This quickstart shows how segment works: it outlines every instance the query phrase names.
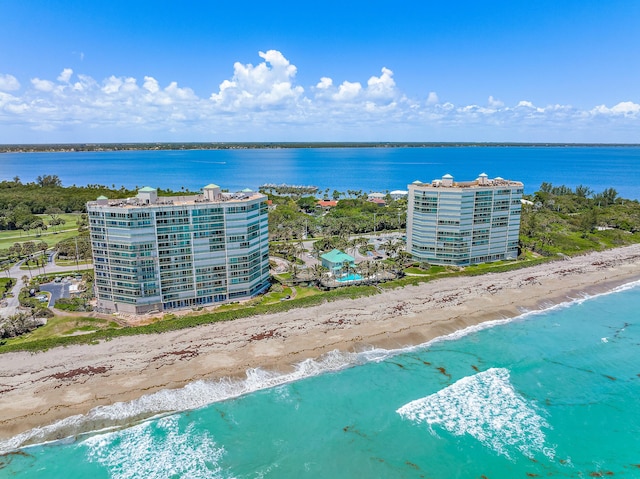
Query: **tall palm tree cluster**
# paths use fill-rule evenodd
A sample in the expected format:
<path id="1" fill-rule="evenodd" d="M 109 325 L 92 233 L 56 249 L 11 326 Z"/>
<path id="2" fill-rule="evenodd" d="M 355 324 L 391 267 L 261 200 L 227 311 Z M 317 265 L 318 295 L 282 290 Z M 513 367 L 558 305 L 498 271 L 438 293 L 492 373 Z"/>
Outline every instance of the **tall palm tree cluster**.
<path id="1" fill-rule="evenodd" d="M 403 258 L 404 242 L 393 238 L 389 238 L 379 246 L 387 256 L 387 260 L 383 261 L 372 259 L 364 260 L 353 264 L 345 263 L 339 274 L 340 277 L 355 277 L 359 278 L 348 282 L 342 282 L 326 268 L 319 263 L 306 267 L 302 258 L 305 251 L 302 241 L 276 244 L 271 253 L 280 254 L 290 261 L 290 268 L 291 280 L 295 282 L 307 282 L 328 288 L 353 284 L 373 284 L 395 278 L 402 274 L 403 267 L 402 262 Z M 346 235 L 342 235 L 325 238 L 313 242 L 313 254 L 318 260 L 322 254 L 334 249 L 338 249 L 356 257 L 357 253 L 364 254 L 375 249 L 367 237 L 362 236 L 350 238 Z"/>

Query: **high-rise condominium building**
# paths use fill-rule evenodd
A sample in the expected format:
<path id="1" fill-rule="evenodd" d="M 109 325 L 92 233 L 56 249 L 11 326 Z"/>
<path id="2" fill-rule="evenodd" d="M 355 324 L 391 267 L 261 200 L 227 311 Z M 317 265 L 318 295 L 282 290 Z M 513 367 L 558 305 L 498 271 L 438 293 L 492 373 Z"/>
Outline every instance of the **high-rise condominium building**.
<path id="1" fill-rule="evenodd" d="M 140 189 L 136 197 L 125 200 L 112 200 L 102 197 L 87 204 L 95 271 L 94 286 L 98 310 L 139 314 L 149 312 L 197 306 L 248 298 L 262 292 L 269 287 L 267 200 L 265 195 L 246 190 L 238 193 L 223 193 L 217 185 L 207 185 L 200 195 L 188 196 L 159 197 L 156 190 L 148 187 Z"/>
<path id="2" fill-rule="evenodd" d="M 456 182 L 450 174 L 429 183 L 415 182 L 409 185 L 407 225 L 407 250 L 415 259 L 437 265 L 467 265 L 500 260 L 517 258 L 523 187 L 523 183 L 500 178 L 490 179 L 483 173 L 475 181 Z"/>

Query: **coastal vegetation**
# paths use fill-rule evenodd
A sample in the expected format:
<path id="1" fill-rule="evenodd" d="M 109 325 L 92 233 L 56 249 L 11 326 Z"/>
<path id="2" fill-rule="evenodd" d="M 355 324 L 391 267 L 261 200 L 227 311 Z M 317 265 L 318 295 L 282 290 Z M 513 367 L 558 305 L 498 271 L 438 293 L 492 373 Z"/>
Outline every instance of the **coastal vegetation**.
<path id="1" fill-rule="evenodd" d="M 563 186 L 554 186 L 549 183 L 543 183 L 538 192 L 528 197 L 529 201 L 522 205 L 522 212 L 520 236 L 521 250 L 545 256 L 572 255 L 640 242 L 640 205 L 639 201 L 620 198 L 614 188 L 608 188 L 599 193 L 595 193 L 588 187 L 580 185 L 573 189 Z"/>
<path id="2" fill-rule="evenodd" d="M 522 208 L 519 261 L 489 263 L 464 268 L 436 266 L 412 261 L 400 240 L 389 240 L 379 247 L 385 252 L 384 259 L 365 261 L 353 268 L 353 273 L 368 277 L 382 277 L 381 273 L 390 272 L 386 282 L 370 281 L 326 291 L 321 286 L 326 271 L 319 264 L 310 269 L 304 267 L 303 256 L 310 255 L 317 257 L 334 248 L 365 254 L 374 249 L 366 237 L 385 232 L 403 232 L 406 225 L 406 199 L 393 199 L 387 193 L 384 207 L 369 201 L 368 194 L 362 191 L 313 190 L 309 187 L 271 189 L 265 192 L 270 200 L 269 224 L 271 254 L 286 260 L 290 268 L 275 275 L 273 287 L 268 294 L 246 302 L 225 305 L 212 312 L 205 312 L 200 309 L 148 319 L 148 325 L 132 326 L 116 321 L 100 321 L 84 316 L 81 311 L 88 309 L 87 298 L 59 302 L 58 310 L 77 311 L 70 316 L 60 315 L 50 319 L 47 325 L 16 338 L 3 340 L 0 352 L 19 349 L 40 350 L 63 344 L 90 343 L 123 335 L 148 334 L 260 314 L 276 313 L 329 301 L 377 294 L 383 290 L 413 285 L 438 278 L 506 271 L 578 254 L 640 242 L 640 205 L 637 200 L 621 199 L 613 187 L 597 193 L 585 186 L 572 188 L 544 183 L 535 194 L 525 196 Z M 96 185 L 63 188 L 54 177 L 40 178 L 36 184 L 22 185 L 18 179 L 0 184 L 0 245 L 7 244 L 7 248 L 0 248 L 0 257 L 16 259 L 33 257 L 27 267 L 38 273 L 37 254 L 52 247 L 71 264 L 91 257 L 86 218 L 82 207 L 75 213 L 66 212 L 73 205 L 66 200 L 81 190 L 88 201 L 102 194 L 111 198 L 132 196 L 136 192 Z M 27 200 L 35 192 L 48 199 L 47 204 Z M 39 217 L 47 228 L 27 228 L 35 222 Z M 34 302 L 33 309 L 43 307 L 32 298 L 24 296 L 25 303 Z M 13 235 L 11 241 L 1 243 L 4 234 Z M 335 201 L 326 207 L 319 201 Z M 48 241 L 54 237 L 63 241 Z M 313 245 L 306 250 L 304 243 Z"/>
<path id="3" fill-rule="evenodd" d="M 268 193 L 268 197 L 272 202 L 272 209 L 269 214 L 269 229 L 270 239 L 274 241 L 289 241 L 310 238 L 339 236 L 344 237 L 355 234 L 378 233 L 385 231 L 397 231 L 403 229 L 406 223 L 407 200 L 403 199 L 394 200 L 387 193 L 384 207 L 368 200 L 367 194 L 361 191 L 352 191 L 342 192 L 325 190 L 322 198 L 310 196 L 279 196 Z M 338 204 L 326 208 L 317 202 L 325 198 L 329 202 L 329 195 Z"/>

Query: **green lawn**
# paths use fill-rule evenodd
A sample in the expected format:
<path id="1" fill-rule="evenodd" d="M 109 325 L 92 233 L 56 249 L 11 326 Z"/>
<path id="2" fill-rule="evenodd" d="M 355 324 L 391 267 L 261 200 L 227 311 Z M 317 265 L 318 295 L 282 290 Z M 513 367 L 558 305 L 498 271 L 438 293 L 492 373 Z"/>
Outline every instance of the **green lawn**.
<path id="1" fill-rule="evenodd" d="M 117 323 L 105 319 L 91 318 L 87 317 L 73 318 L 62 316 L 58 316 L 48 320 L 46 325 L 32 331 L 19 337 L 8 340 L 7 343 L 15 345 L 24 344 L 40 340 L 47 340 L 52 338 L 91 333 L 102 330 L 120 328 Z"/>
<path id="2" fill-rule="evenodd" d="M 79 214 L 63 214 L 59 216 L 67 223 L 55 227 L 55 232 L 53 227 L 50 227 L 45 231 L 40 234 L 34 230 L 26 232 L 21 230 L 5 231 L 0 231 L 0 250 L 9 248 L 15 243 L 22 243 L 30 241 L 38 242 L 45 241 L 50 247 L 63 240 L 75 237 L 79 234 L 76 223 Z M 49 215 L 36 215 L 44 220 L 47 224 L 50 219 Z"/>
<path id="3" fill-rule="evenodd" d="M 61 266 L 76 266 L 76 263 L 81 266 L 91 264 L 91 260 L 81 260 L 76 262 L 75 260 L 61 260 L 56 257 L 55 260 L 56 265 Z"/>
<path id="4" fill-rule="evenodd" d="M 432 265 L 427 270 L 417 267 L 410 267 L 405 269 L 405 273 L 413 275 L 430 275 L 442 273 L 446 271 L 446 266 L 436 266 Z"/>

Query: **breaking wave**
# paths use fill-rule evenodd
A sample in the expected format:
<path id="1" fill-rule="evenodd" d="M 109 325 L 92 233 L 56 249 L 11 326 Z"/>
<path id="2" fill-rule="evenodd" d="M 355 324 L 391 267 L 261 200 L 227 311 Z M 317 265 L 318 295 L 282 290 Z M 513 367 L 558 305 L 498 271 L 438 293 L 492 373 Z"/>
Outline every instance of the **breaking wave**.
<path id="1" fill-rule="evenodd" d="M 544 418 L 538 414 L 534 406 L 530 404 L 517 393 L 509 381 L 509 371 L 502 368 L 493 368 L 486 371 L 461 379 L 452 385 L 426 397 L 411 402 L 403 406 L 396 411 L 401 416 L 418 424 L 425 423 L 433 430 L 432 426 L 438 426 L 457 436 L 469 435 L 499 454 L 512 459 L 512 451 L 516 450 L 528 457 L 533 457 L 535 453 L 542 453 L 552 459 L 554 455 L 553 449 L 545 446 L 545 436 L 542 429 L 550 427 Z"/>
<path id="2" fill-rule="evenodd" d="M 150 479 L 159 479 L 169 477 L 188 477 L 194 479 L 224 478 L 219 462 L 225 452 L 222 447 L 218 447 L 207 432 L 193 433 L 193 424 L 181 429 L 177 416 L 168 416 L 157 421 L 144 423 L 119 431 L 90 437 L 82 442 L 82 446 L 88 448 L 88 461 L 99 463 L 108 470 L 112 479 L 132 479 L 142 477 Z"/>
<path id="3" fill-rule="evenodd" d="M 347 352 L 333 351 L 316 359 L 308 359 L 297 364 L 291 372 L 285 373 L 257 368 L 248 370 L 244 379 L 199 380 L 175 390 L 164 390 L 144 396 L 132 401 L 97 407 L 85 415 L 72 416 L 46 426 L 36 428 L 5 440 L 0 440 L 0 454 L 19 449 L 28 445 L 39 444 L 67 438 L 74 438 L 88 432 L 126 427 L 152 417 L 203 407 L 207 405 L 306 378 L 371 362 L 379 362 L 400 354 L 422 350 L 438 342 L 458 339 L 479 331 L 545 313 L 551 310 L 569 307 L 599 296 L 620 292 L 640 286 L 640 280 L 617 287 L 611 291 L 595 295 L 585 295 L 559 304 L 551 305 L 548 309 L 524 312 L 518 317 L 489 321 L 454 332 L 419 345 L 389 350 L 377 348 L 359 352 Z"/>

